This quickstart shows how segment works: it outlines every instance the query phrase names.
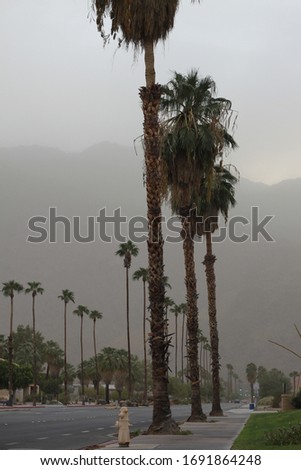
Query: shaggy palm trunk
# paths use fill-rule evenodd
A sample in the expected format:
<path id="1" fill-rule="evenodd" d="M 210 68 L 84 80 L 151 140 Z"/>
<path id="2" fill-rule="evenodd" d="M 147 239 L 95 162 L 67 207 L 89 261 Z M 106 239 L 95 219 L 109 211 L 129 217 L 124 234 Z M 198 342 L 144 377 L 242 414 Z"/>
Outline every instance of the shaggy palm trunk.
<path id="1" fill-rule="evenodd" d="M 33 328 L 33 406 L 36 406 L 37 392 L 37 368 L 36 347 L 36 338 L 35 317 L 35 295 L 33 295 L 32 298 L 32 308 Z"/>
<path id="2" fill-rule="evenodd" d="M 67 331 L 67 304 L 65 301 L 64 306 L 64 402 L 66 406 L 68 402 L 68 398 L 67 379 Z"/>
<path id="3" fill-rule="evenodd" d="M 172 418 L 168 390 L 168 351 L 169 343 L 164 334 L 164 298 L 165 292 L 163 280 L 164 271 L 163 254 L 163 245 L 161 221 L 161 188 L 159 122 L 158 117 L 161 95 L 161 86 L 155 83 L 154 55 L 153 42 L 144 43 L 145 57 L 145 66 L 146 86 L 140 88 L 139 93 L 142 103 L 144 119 L 144 137 L 146 180 L 147 213 L 148 221 L 148 253 L 149 275 L 149 294 L 151 317 L 151 324 L 150 342 L 152 361 L 153 395 L 153 421 L 148 430 L 149 433 L 167 433 L 178 432 L 179 428 Z"/>
<path id="4" fill-rule="evenodd" d="M 219 372 L 220 368 L 219 357 L 219 342 L 217 325 L 216 298 L 216 282 L 214 266 L 216 259 L 212 252 L 212 241 L 211 232 L 207 231 L 206 234 L 206 254 L 203 263 L 205 267 L 206 279 L 207 284 L 208 306 L 209 325 L 210 333 L 211 357 L 212 387 L 212 409 L 209 416 L 222 416 L 223 412 L 221 408 L 220 397 L 220 381 Z"/>
<path id="5" fill-rule="evenodd" d="M 191 228 L 191 223 L 188 217 L 182 218 L 182 223 L 184 236 L 183 245 L 185 265 L 185 275 L 187 315 L 187 333 L 188 337 L 187 342 L 188 367 L 189 369 L 188 378 L 191 384 L 191 414 L 187 421 L 202 421 L 206 420 L 206 416 L 202 410 L 199 374 L 198 353 L 198 339 L 197 335 L 199 324 L 198 326 L 197 287 L 195 269 L 193 232 Z"/>
<path id="6" fill-rule="evenodd" d="M 186 314 L 183 310 L 182 313 L 183 316 L 182 321 L 182 328 L 181 347 L 181 380 L 183 384 L 184 382 L 184 341 L 185 333 L 185 316 Z"/>
<path id="7" fill-rule="evenodd" d="M 178 341 L 178 314 L 176 314 L 175 317 L 175 375 L 177 379 L 178 377 Z"/>
<path id="8" fill-rule="evenodd" d="M 147 401 L 147 360 L 146 339 L 146 281 L 143 281 L 143 339 L 144 359 L 144 392 L 143 396 L 144 402 L 145 404 Z"/>

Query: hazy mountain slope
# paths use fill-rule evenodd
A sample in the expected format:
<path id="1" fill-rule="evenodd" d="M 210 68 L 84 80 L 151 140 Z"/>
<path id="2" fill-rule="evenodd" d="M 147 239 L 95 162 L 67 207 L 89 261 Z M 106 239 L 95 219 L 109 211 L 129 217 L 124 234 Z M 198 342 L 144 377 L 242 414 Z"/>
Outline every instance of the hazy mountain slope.
<path id="1" fill-rule="evenodd" d="M 80 303 L 103 312 L 103 318 L 98 325 L 99 346 L 126 347 L 125 318 L 125 275 L 122 260 L 114 255 L 120 241 L 104 242 L 99 239 L 99 225 L 96 220 L 100 209 L 105 208 L 107 216 L 112 216 L 114 210 L 120 208 L 121 214 L 129 219 L 135 216 L 145 217 L 145 190 L 143 184 L 143 159 L 134 149 L 103 142 L 78 154 L 66 154 L 56 149 L 33 147 L 0 148 L 1 177 L 0 192 L 1 241 L 0 246 L 0 282 L 15 279 L 24 284 L 28 281 L 40 280 L 45 288 L 45 294 L 37 299 L 37 327 L 47 339 L 53 338 L 63 345 L 62 317 L 64 305 L 56 299 L 63 287 L 75 291 L 76 304 Z M 288 353 L 270 344 L 268 338 L 284 343 L 301 351 L 301 343 L 293 326 L 294 322 L 301 327 L 301 303 L 300 294 L 301 266 L 300 234 L 301 224 L 299 203 L 301 194 L 301 177 L 271 186 L 251 182 L 242 178 L 237 188 L 237 206 L 231 211 L 230 216 L 242 216 L 249 221 L 253 206 L 259 206 L 258 224 L 267 215 L 276 215 L 265 227 L 276 242 L 266 242 L 260 235 L 258 242 L 235 243 L 228 240 L 215 244 L 218 291 L 218 316 L 222 364 L 231 363 L 238 374 L 243 378 L 246 364 L 251 361 L 269 367 L 279 367 L 287 372 L 300 369 L 300 362 Z M 27 237 L 34 234 L 28 229 L 28 220 L 35 215 L 49 218 L 49 207 L 56 208 L 56 214 L 70 219 L 70 226 L 73 231 L 73 217 L 80 216 L 80 235 L 87 236 L 87 216 L 94 219 L 96 241 L 88 243 L 64 243 L 64 227 L 62 222 L 56 224 L 58 242 L 27 243 Z M 165 242 L 165 269 L 173 288 L 168 294 L 177 302 L 185 301 L 182 244 Z M 142 354 L 142 285 L 134 281 L 131 285 L 131 323 L 133 352 Z M 199 241 L 196 245 L 196 252 L 199 287 L 200 327 L 208 334 L 204 269 L 201 263 L 204 255 L 204 245 Z M 69 319 L 69 361 L 79 363 L 79 320 L 71 315 L 71 305 Z M 30 297 L 18 294 L 15 299 L 15 324 L 31 322 Z M 8 300 L 0 296 L 0 333 L 8 334 L 9 305 Z M 85 343 L 85 357 L 92 355 L 92 322 L 87 320 L 84 325 Z M 147 263 L 146 242 L 139 244 L 139 257 L 133 260 L 132 272 Z M 252 233 L 251 225 L 228 221 L 235 227 L 235 235 Z M 127 224 L 120 224 L 120 233 L 127 238 Z M 112 223 L 106 223 L 106 235 L 112 234 Z M 165 208 L 164 213 L 169 215 L 169 209 Z M 169 323 L 173 331 L 173 319 Z"/>

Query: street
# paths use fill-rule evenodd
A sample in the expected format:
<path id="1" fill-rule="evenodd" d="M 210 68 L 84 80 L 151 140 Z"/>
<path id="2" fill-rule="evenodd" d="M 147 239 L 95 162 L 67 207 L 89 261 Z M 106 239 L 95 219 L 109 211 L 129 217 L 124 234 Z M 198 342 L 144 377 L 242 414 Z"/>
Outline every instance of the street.
<path id="1" fill-rule="evenodd" d="M 119 410 L 115 408 L 110 409 L 103 406 L 86 405 L 82 407 L 70 406 L 51 406 L 32 408 L 23 408 L 15 410 L 0 410 L 0 450 L 16 449 L 61 450 L 79 449 L 96 444 L 100 444 L 115 439 L 117 431 L 115 425 Z M 129 413 L 132 431 L 138 430 L 142 431 L 147 429 L 152 420 L 152 407 L 134 407 L 129 409 Z M 190 415 L 190 405 L 178 405 L 172 407 L 173 418 L 177 421 L 185 421 Z M 207 415 L 211 408 L 209 404 L 203 406 L 203 410 Z M 223 404 L 223 409 L 233 408 L 233 404 Z"/>

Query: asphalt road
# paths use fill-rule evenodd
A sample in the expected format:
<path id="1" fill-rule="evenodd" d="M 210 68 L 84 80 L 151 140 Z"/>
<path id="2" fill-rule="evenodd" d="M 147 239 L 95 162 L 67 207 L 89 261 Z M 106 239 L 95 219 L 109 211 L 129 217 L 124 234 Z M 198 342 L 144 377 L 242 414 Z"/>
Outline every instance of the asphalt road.
<path id="1" fill-rule="evenodd" d="M 118 415 L 118 408 L 111 409 L 101 406 L 88 405 L 81 407 L 52 406 L 47 407 L 25 408 L 14 410 L 5 409 L 0 412 L 0 450 L 17 449 L 59 450 L 80 449 L 91 445 L 104 443 L 116 438 L 117 431 L 115 425 Z M 144 430 L 148 428 L 152 418 L 152 407 L 129 408 L 129 415 L 132 426 L 131 430 Z M 173 418 L 177 421 L 185 421 L 190 415 L 190 406 L 180 405 L 172 407 Z M 207 414 L 210 410 L 210 405 L 203 405 L 203 411 Z M 224 404 L 223 409 L 225 410 L 234 405 Z"/>

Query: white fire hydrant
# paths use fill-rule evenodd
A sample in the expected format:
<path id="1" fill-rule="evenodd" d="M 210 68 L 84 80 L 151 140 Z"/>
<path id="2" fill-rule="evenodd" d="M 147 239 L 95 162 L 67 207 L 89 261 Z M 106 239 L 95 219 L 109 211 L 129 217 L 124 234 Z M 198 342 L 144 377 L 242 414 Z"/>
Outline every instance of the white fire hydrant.
<path id="1" fill-rule="evenodd" d="M 117 420 L 116 425 L 118 428 L 118 440 L 119 446 L 128 447 L 129 445 L 130 439 L 130 435 L 129 426 L 131 426 L 128 415 L 128 408 L 126 407 L 121 407 L 120 410 L 118 417 L 118 422 Z"/>

